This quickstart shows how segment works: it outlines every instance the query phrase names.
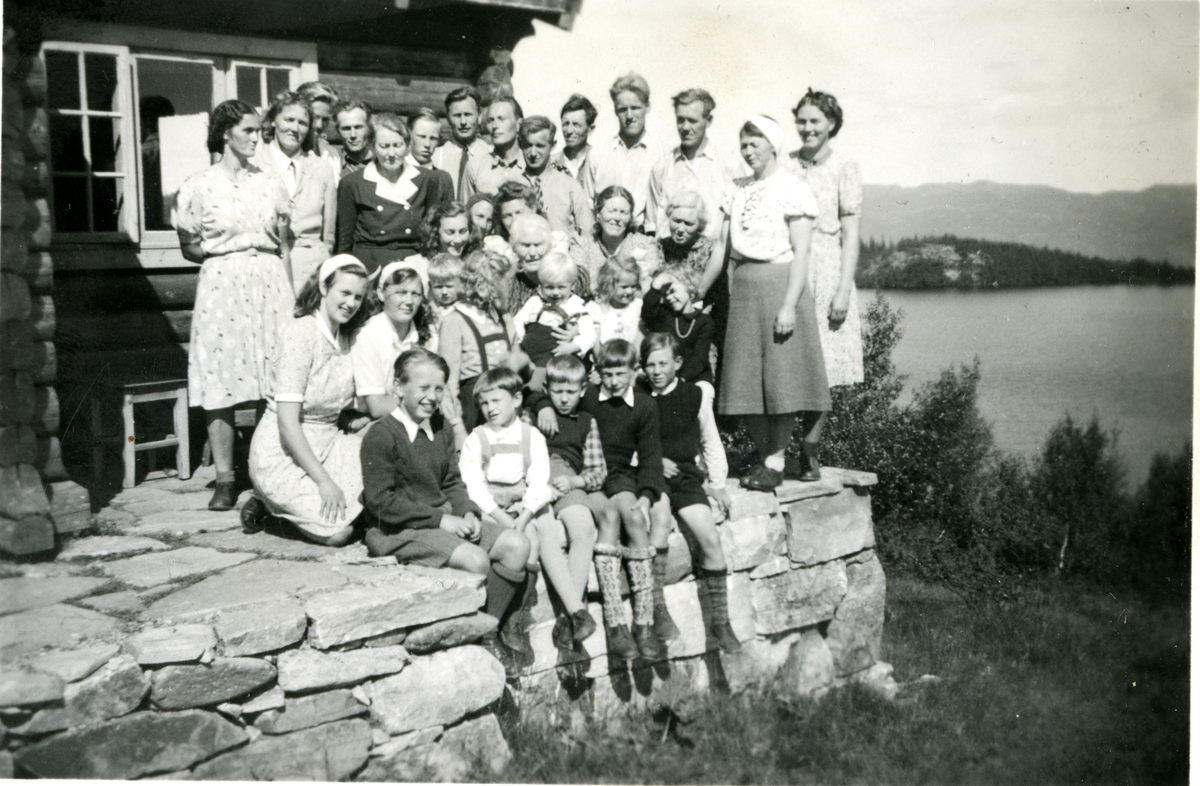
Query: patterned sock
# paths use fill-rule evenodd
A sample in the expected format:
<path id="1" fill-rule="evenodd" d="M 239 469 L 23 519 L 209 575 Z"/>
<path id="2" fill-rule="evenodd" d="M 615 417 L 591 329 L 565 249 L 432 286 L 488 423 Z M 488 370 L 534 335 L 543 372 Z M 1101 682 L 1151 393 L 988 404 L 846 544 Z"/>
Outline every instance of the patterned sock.
<path id="1" fill-rule="evenodd" d="M 620 547 L 607 546 L 603 544 L 596 544 L 593 557 L 603 601 L 603 614 L 605 624 L 610 627 L 626 624 L 620 590 L 619 576 L 621 560 L 619 555 L 621 551 Z"/>
<path id="2" fill-rule="evenodd" d="M 651 547 L 643 551 L 627 549 L 627 560 L 632 598 L 634 624 L 643 625 L 651 625 L 654 621 L 654 592 L 655 584 L 652 563 L 654 552 Z"/>

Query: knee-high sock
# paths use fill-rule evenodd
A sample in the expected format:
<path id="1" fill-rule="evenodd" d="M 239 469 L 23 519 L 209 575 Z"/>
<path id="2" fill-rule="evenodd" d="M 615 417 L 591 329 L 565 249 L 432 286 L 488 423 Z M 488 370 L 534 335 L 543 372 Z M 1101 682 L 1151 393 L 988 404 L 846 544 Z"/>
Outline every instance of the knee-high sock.
<path id="1" fill-rule="evenodd" d="M 727 581 L 727 571 L 713 571 L 701 568 L 700 570 L 705 589 L 708 595 L 711 615 L 710 627 L 714 629 L 729 621 Z"/>
<path id="2" fill-rule="evenodd" d="M 486 586 L 486 612 L 500 621 L 501 626 L 506 622 L 514 604 L 514 599 L 523 588 L 527 575 L 524 569 L 515 570 L 508 568 L 500 563 L 492 563 L 487 575 Z"/>
<path id="3" fill-rule="evenodd" d="M 593 558 L 602 595 L 604 621 L 607 626 L 612 627 L 627 623 L 621 598 L 619 576 L 623 549 L 619 546 L 609 546 L 599 543 L 595 545 Z"/>
<path id="4" fill-rule="evenodd" d="M 654 583 L 654 589 L 653 594 L 656 607 L 661 606 L 665 606 L 665 599 L 663 595 L 663 588 L 666 583 L 666 572 L 668 557 L 668 548 L 656 549 L 652 562 Z"/>
<path id="5" fill-rule="evenodd" d="M 640 625 L 649 625 L 654 623 L 655 583 L 652 562 L 654 551 L 652 547 L 644 550 L 626 549 L 626 555 L 629 572 L 633 611 L 633 623 Z"/>

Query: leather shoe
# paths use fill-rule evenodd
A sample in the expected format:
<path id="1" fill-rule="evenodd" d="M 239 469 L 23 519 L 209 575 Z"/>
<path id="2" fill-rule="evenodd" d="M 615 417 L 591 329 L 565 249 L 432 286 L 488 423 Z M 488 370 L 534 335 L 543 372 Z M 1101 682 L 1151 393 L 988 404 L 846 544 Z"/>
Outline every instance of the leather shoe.
<path id="1" fill-rule="evenodd" d="M 712 630 L 713 637 L 717 640 L 718 645 L 721 651 L 730 654 L 736 654 L 742 652 L 742 646 L 733 631 L 730 623 L 726 621 Z"/>
<path id="2" fill-rule="evenodd" d="M 552 642 L 557 649 L 564 650 L 571 650 L 574 645 L 572 622 L 571 617 L 565 614 L 559 614 L 552 629 Z"/>
<path id="3" fill-rule="evenodd" d="M 638 651 L 643 659 L 653 661 L 663 660 L 666 656 L 666 647 L 654 632 L 653 625 L 645 625 L 635 623 L 632 627 L 632 635 Z"/>
<path id="4" fill-rule="evenodd" d="M 234 482 L 216 482 L 214 489 L 214 493 L 208 505 L 208 510 L 219 511 L 226 511 L 231 510 L 236 506 L 237 494 L 236 487 Z"/>
<path id="5" fill-rule="evenodd" d="M 266 518 L 269 514 L 262 500 L 253 494 L 242 507 L 240 514 L 240 520 L 244 534 L 256 534 L 264 529 Z"/>
<path id="6" fill-rule="evenodd" d="M 781 472 L 771 469 L 763 465 L 759 465 L 741 480 L 742 487 L 753 490 L 771 492 L 782 483 L 783 477 Z"/>
<path id="7" fill-rule="evenodd" d="M 577 611 L 571 614 L 570 618 L 572 626 L 572 634 L 574 641 L 581 642 L 590 637 L 596 630 L 597 626 L 595 621 L 586 608 Z"/>
<path id="8" fill-rule="evenodd" d="M 666 642 L 671 641 L 679 637 L 680 631 L 674 622 L 665 604 L 664 603 L 654 605 L 654 622 L 653 627 L 655 634 L 661 642 Z"/>
<path id="9" fill-rule="evenodd" d="M 809 482 L 821 480 L 821 475 L 817 448 L 802 444 L 801 449 L 801 463 L 803 468 L 799 478 L 800 481 Z"/>
<path id="10" fill-rule="evenodd" d="M 616 626 L 606 626 L 606 632 L 607 648 L 610 655 L 621 660 L 631 660 L 637 656 L 639 650 L 631 637 L 629 629 L 624 623 Z"/>

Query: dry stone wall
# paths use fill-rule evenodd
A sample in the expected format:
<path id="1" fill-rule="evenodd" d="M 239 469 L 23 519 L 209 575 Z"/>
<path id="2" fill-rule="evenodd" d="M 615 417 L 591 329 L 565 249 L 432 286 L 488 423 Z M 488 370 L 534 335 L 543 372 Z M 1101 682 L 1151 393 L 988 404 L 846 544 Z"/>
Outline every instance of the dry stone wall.
<path id="1" fill-rule="evenodd" d="M 0 776 L 273 780 L 461 780 L 475 773 L 500 773 L 510 755 L 495 713 L 501 704 L 535 716 L 581 705 L 599 714 L 636 711 L 718 686 L 734 690 L 777 678 L 789 689 L 816 695 L 847 679 L 887 680 L 887 665 L 878 663 L 885 581 L 873 548 L 868 474 L 828 469 L 822 483 L 786 483 L 775 496 L 731 487 L 732 513 L 719 527 L 732 572 L 729 578 L 731 621 L 745 652 L 724 656 L 705 632 L 706 599 L 693 581 L 686 541 L 675 532 L 666 601 L 681 631 L 661 664 L 609 662 L 601 630 L 584 644 L 591 660 L 571 665 L 550 642 L 554 615 L 543 587 L 533 614 L 534 666 L 510 675 L 479 641 L 496 627 L 485 613 L 483 577 L 450 570 L 432 570 L 369 557 L 361 545 L 331 550 L 268 532 L 245 536 L 234 513 L 204 512 L 204 478 L 156 481 L 120 493 L 95 521 L 103 534 L 73 539 L 53 561 L 11 567 L 20 574 L 0 581 Z"/>

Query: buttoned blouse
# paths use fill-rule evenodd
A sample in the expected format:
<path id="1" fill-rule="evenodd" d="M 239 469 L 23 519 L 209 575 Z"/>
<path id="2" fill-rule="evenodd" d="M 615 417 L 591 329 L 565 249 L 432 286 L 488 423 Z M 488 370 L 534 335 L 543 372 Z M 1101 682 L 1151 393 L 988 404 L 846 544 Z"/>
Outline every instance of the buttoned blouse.
<path id="1" fill-rule="evenodd" d="M 736 254 L 749 259 L 778 264 L 790 263 L 794 258 L 788 221 L 797 218 L 817 218 L 818 210 L 816 200 L 808 186 L 800 182 L 794 174 L 781 167 L 764 179 L 756 180 L 752 177 L 742 178 L 734 181 L 735 189 L 721 209 L 730 218 L 730 241 L 732 249 Z"/>
<path id="2" fill-rule="evenodd" d="M 842 217 L 861 216 L 863 200 L 861 172 L 858 163 L 828 146 L 812 161 L 801 158 L 799 151 L 791 152 L 785 162 L 785 167 L 810 187 L 816 199 L 819 211 L 813 230 L 829 235 L 840 236 Z"/>
<path id="3" fill-rule="evenodd" d="M 352 253 L 355 244 L 417 248 L 421 240 L 420 231 L 422 224 L 440 204 L 453 198 L 451 181 L 448 174 L 439 170 L 416 168 L 406 164 L 396 182 L 392 183 L 378 173 L 375 163 L 371 161 L 361 170 L 344 176 L 338 186 L 337 235 L 336 253 Z"/>
<path id="4" fill-rule="evenodd" d="M 232 175 L 218 163 L 184 180 L 177 195 L 171 219 L 184 245 L 198 244 L 205 258 L 254 250 L 278 254 L 277 216 L 289 214 L 289 201 L 283 182 L 252 161 Z"/>
<path id="5" fill-rule="evenodd" d="M 290 320 L 281 331 L 281 354 L 275 365 L 276 373 L 275 395 L 267 402 L 273 409 L 278 402 L 301 403 L 301 422 L 335 423 L 342 411 L 351 405 L 355 391 L 349 343 L 345 336 L 334 334 L 316 313 Z"/>

